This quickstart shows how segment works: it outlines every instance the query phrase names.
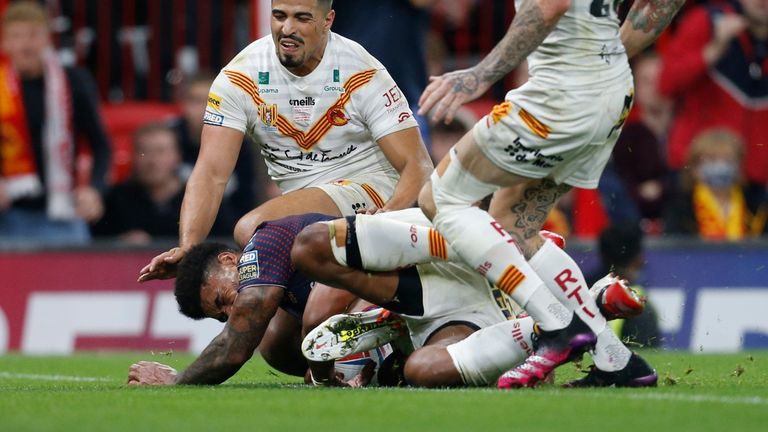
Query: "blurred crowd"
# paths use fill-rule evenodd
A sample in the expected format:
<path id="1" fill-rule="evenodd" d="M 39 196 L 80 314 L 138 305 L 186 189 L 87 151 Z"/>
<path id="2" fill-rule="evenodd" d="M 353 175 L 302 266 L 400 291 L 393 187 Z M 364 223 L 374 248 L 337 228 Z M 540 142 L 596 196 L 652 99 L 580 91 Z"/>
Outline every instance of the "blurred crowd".
<path id="1" fill-rule="evenodd" d="M 602 230 L 633 226 L 640 235 L 687 235 L 709 240 L 732 241 L 768 235 L 768 0 L 692 1 L 654 48 L 632 60 L 636 83 L 634 107 L 597 191 L 575 190 L 550 216 L 547 227 L 560 233 L 597 238 Z M 56 54 L 47 11 L 36 2 L 14 1 L 2 14 L 0 73 L 0 243 L 38 241 L 45 244 L 86 244 L 100 237 L 128 244 L 146 244 L 160 237 L 175 237 L 185 182 L 196 159 L 208 89 L 214 77 L 204 65 L 175 82 L 172 101 L 164 101 L 162 115 L 138 108 L 139 121 L 119 138 L 116 125 L 124 114 L 117 105 L 99 108 L 109 97 L 99 94 L 92 74 L 86 69 L 66 65 Z M 509 2 L 492 0 L 378 0 L 374 2 L 336 0 L 337 20 L 333 30 L 359 42 L 385 64 L 414 108 L 429 76 L 468 63 L 499 38 L 511 18 Z M 279 193 L 269 179 L 260 158 L 259 144 L 245 141 L 213 233 L 229 237 L 238 218 L 263 201 Z M 434 159 L 439 160 L 455 142 L 503 96 L 503 88 L 464 108 L 452 125 L 430 125 L 418 118 Z M 525 82 L 525 68 L 505 81 L 507 88 Z M 491 29 L 483 27 L 484 20 L 501 21 Z M 111 111 L 116 120 L 104 121 L 101 113 Z"/>

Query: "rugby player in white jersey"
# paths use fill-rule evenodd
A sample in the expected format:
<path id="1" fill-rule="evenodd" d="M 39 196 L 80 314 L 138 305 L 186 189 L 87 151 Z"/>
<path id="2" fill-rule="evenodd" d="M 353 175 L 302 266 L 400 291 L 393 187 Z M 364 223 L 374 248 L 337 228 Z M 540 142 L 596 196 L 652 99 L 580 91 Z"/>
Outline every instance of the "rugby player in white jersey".
<path id="1" fill-rule="evenodd" d="M 242 218 L 235 227 L 235 241 L 243 247 L 261 222 L 295 214 L 313 212 L 341 216 L 369 208 L 400 209 L 415 204 L 418 192 L 427 179 L 432 166 L 407 101 L 383 66 L 359 45 L 330 31 L 335 14 L 331 0 L 272 0 L 271 35 L 255 41 L 242 51 L 221 71 L 210 91 L 202 133 L 200 155 L 187 185 L 180 218 L 179 246 L 159 255 L 140 271 L 139 281 L 173 277 L 176 266 L 187 250 L 205 239 L 215 218 L 225 186 L 232 172 L 245 133 L 260 143 L 270 175 L 285 194 L 263 204 Z"/>
<path id="2" fill-rule="evenodd" d="M 456 254 L 417 208 L 399 211 L 322 221 L 309 225 L 296 237 L 291 254 L 294 266 L 311 279 L 349 290 L 362 298 L 400 314 L 407 325 L 415 351 L 405 360 L 404 379 L 410 385 L 428 387 L 459 386 L 482 386 L 494 383 L 502 373 L 524 361 L 532 349 L 535 322 L 529 317 L 517 318 L 521 309 L 498 289 L 459 260 Z M 367 351 L 390 340 L 392 329 L 383 325 L 390 320 L 386 311 L 378 310 L 333 316 L 308 333 L 302 345 L 302 351 L 310 362 L 315 383 L 340 384 L 328 370 L 318 367 L 318 361 L 339 359 L 355 353 Z M 589 294 L 597 299 L 600 313 L 607 318 L 627 317 L 642 313 L 643 302 L 628 286 L 613 275 L 608 275 L 591 288 Z M 594 371 L 581 379 L 570 382 L 568 386 L 655 386 L 657 379 L 655 371 L 635 353 L 632 367 L 620 375 L 606 376 Z M 564 248 L 564 240 L 555 233 L 541 232 L 542 236 Z"/>
<path id="3" fill-rule="evenodd" d="M 543 331 L 537 341 L 535 355 L 499 379 L 500 388 L 534 386 L 558 366 L 577 353 L 594 346 L 594 366 L 603 373 L 618 375 L 632 365 L 633 356 L 606 324 L 589 295 L 583 275 L 577 265 L 566 253 L 537 235 L 549 211 L 570 187 L 595 188 L 631 107 L 634 93 L 628 59 L 653 42 L 674 16 L 684 0 L 636 0 L 622 26 L 616 12 L 619 2 L 606 0 L 516 0 L 517 13 L 505 37 L 477 66 L 432 78 L 420 101 L 420 113 L 432 112 L 432 119 L 450 121 L 458 106 L 483 94 L 491 85 L 527 59 L 530 77 L 528 83 L 508 93 L 505 101 L 474 126 L 442 160 L 419 196 L 420 207 L 466 263 L 504 290 L 534 318 Z M 488 213 L 472 206 L 473 202 L 498 190 Z"/>

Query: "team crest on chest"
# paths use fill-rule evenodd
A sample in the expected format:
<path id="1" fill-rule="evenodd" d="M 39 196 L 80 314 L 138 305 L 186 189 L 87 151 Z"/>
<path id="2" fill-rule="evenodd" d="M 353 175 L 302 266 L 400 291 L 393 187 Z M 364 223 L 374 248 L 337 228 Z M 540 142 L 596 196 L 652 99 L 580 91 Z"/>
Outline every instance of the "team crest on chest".
<path id="1" fill-rule="evenodd" d="M 278 108 L 277 104 L 261 103 L 258 108 L 259 116 L 264 125 L 268 127 L 273 127 L 277 124 L 278 116 Z"/>

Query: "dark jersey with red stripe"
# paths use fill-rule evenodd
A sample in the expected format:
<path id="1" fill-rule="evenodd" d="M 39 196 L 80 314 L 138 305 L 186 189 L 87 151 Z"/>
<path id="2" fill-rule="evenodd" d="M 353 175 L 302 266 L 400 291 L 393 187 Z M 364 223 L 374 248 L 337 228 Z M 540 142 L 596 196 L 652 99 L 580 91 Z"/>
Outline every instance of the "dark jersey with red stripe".
<path id="1" fill-rule="evenodd" d="M 279 286 L 285 289 L 285 294 L 280 307 L 292 315 L 301 318 L 310 292 L 314 282 L 302 273 L 296 271 L 292 263 L 290 253 L 296 237 L 303 228 L 316 222 L 336 219 L 338 217 L 314 213 L 287 217 L 279 220 L 265 222 L 258 226 L 254 234 L 244 249 L 238 265 L 239 279 L 239 291 L 245 288 L 255 286 Z"/>

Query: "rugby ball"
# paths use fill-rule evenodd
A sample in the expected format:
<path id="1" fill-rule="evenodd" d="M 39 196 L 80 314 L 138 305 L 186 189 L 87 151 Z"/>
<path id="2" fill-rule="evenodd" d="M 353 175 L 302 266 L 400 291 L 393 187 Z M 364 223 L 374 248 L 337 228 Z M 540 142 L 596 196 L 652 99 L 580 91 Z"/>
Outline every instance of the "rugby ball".
<path id="1" fill-rule="evenodd" d="M 389 343 L 377 348 L 348 356 L 335 361 L 335 368 L 337 373 L 341 373 L 345 382 L 350 380 L 361 373 L 364 367 L 372 360 L 375 364 L 375 368 L 374 375 L 369 385 L 378 385 L 378 375 L 379 367 L 384 361 L 393 351 Z"/>

